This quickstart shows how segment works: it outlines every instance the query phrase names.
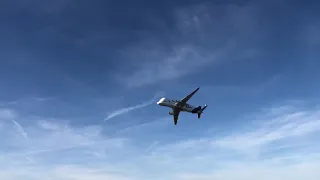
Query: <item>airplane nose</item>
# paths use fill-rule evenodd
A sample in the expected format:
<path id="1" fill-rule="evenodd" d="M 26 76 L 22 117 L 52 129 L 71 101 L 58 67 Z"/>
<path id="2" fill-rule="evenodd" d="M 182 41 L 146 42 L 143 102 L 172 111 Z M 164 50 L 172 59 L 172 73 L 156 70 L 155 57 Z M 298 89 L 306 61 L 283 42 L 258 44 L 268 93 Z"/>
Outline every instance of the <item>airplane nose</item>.
<path id="1" fill-rule="evenodd" d="M 157 103 L 158 105 L 162 105 L 164 101 L 164 98 L 161 98 Z"/>

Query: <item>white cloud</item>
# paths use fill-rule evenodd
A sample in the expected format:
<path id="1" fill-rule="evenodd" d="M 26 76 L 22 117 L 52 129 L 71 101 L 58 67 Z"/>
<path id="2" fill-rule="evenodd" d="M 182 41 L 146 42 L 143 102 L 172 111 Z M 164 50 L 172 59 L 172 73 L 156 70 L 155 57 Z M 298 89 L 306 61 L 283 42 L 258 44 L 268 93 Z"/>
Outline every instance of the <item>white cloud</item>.
<path id="1" fill-rule="evenodd" d="M 318 171 L 320 164 L 319 162 L 313 162 L 309 163 L 302 162 L 304 163 L 289 165 L 283 165 L 279 166 L 279 165 L 270 164 L 266 165 L 267 164 L 260 165 L 259 163 L 253 164 L 245 164 L 230 168 L 226 170 L 221 170 L 208 174 L 191 174 L 193 173 L 180 174 L 176 176 L 177 179 L 186 180 L 207 180 L 211 179 L 220 180 L 231 180 L 235 179 L 240 180 L 253 180 L 257 179 L 262 180 L 267 180 L 271 179 L 278 180 L 286 179 L 299 180 L 307 179 L 313 180 L 317 180 L 320 174 Z"/>
<path id="2" fill-rule="evenodd" d="M 16 118 L 18 115 L 19 114 L 15 111 L 11 109 L 7 108 L 0 108 L 0 121 L 4 121 L 9 119 L 10 120 Z"/>
<path id="3" fill-rule="evenodd" d="M 109 170 L 108 168 L 95 169 L 89 168 L 85 168 L 74 166 L 63 166 L 65 167 L 60 167 L 55 170 L 56 178 L 61 179 L 70 179 L 89 180 L 111 179 L 122 180 L 128 180 L 137 179 L 124 174 L 120 174 L 119 172 L 113 172 L 113 169 Z"/>
<path id="4" fill-rule="evenodd" d="M 16 120 L 12 119 L 12 121 L 15 126 L 17 130 L 24 138 L 28 139 L 28 136 L 24 129 Z"/>
<path id="5" fill-rule="evenodd" d="M 157 148 L 150 154 L 159 161 L 169 163 L 168 166 L 174 167 L 170 173 L 177 174 L 176 179 L 248 179 L 246 180 L 255 179 L 283 179 L 285 178 L 298 180 L 303 179 L 314 179 L 320 175 L 316 169 L 320 166 L 319 141 L 317 137 L 320 133 L 320 110 L 316 109 L 304 111 L 298 108 L 293 108 L 289 110 L 280 106 L 281 110 L 276 111 L 273 107 L 268 114 L 263 110 L 256 120 L 264 120 L 258 126 L 256 123 L 250 124 L 246 120 L 243 127 L 233 128 L 235 132 L 230 131 L 228 136 L 221 136 L 218 134 L 214 137 L 205 137 L 198 139 L 191 139 L 168 145 Z M 174 173 L 175 169 L 180 172 Z"/>
<path id="6" fill-rule="evenodd" d="M 248 150 L 260 148 L 271 143 L 301 136 L 308 135 L 311 133 L 320 131 L 320 111 L 298 111 L 294 112 L 286 112 L 282 114 L 275 117 L 270 117 L 273 119 L 261 119 L 265 122 L 253 131 L 249 132 L 243 132 L 240 134 L 231 135 L 218 140 L 215 142 L 219 145 L 227 148 L 236 149 Z M 284 111 L 284 107 L 280 107 L 280 110 L 275 111 L 274 107 L 271 110 L 271 115 L 280 111 Z M 260 118 L 256 120 L 261 120 Z"/>
<path id="7" fill-rule="evenodd" d="M 49 101 L 57 99 L 57 97 L 35 97 L 37 96 L 33 97 L 23 98 L 16 100 L 4 102 L 0 102 L 0 104 L 5 105 L 9 105 L 26 104 L 30 104 L 36 102 L 41 102 L 39 103 Z"/>
<path id="8" fill-rule="evenodd" d="M 320 149 L 318 137 L 320 130 L 320 110 L 300 108 L 290 105 L 263 111 L 252 116 L 245 116 L 251 118 L 243 122 L 243 126 L 225 130 L 229 132 L 227 136 L 219 134 L 194 138 L 183 137 L 180 141 L 173 142 L 169 140 L 161 139 L 143 143 L 143 139 L 130 139 L 118 138 L 116 134 L 113 138 L 103 135 L 103 126 L 84 126 L 74 127 L 69 124 L 60 123 L 56 120 L 36 120 L 23 127 L 28 135 L 28 140 L 22 139 L 13 127 L 11 121 L 5 121 L 3 130 L 1 131 L 0 172 L 0 179 L 10 179 L 14 180 L 27 179 L 57 179 L 66 180 L 77 179 L 81 180 L 94 179 L 134 180 L 153 179 L 178 179 L 182 180 L 203 179 L 217 179 L 225 180 L 238 179 L 242 180 L 269 179 L 286 179 L 298 180 L 307 179 L 314 180 L 320 175 L 317 170 L 320 166 Z M 156 125 L 166 124 L 168 121 L 158 121 L 154 123 L 149 123 L 130 130 L 132 132 L 136 131 L 146 136 L 152 136 L 152 129 Z M 19 116 L 18 121 L 23 122 L 23 118 Z"/>
<path id="9" fill-rule="evenodd" d="M 171 45 L 162 45 L 160 41 L 155 38 L 151 38 L 133 46 L 125 49 L 121 52 L 125 59 L 132 60 L 128 69 L 125 70 L 125 74 L 118 75 L 115 79 L 127 87 L 136 87 L 171 80 L 177 79 L 203 71 L 207 67 L 211 67 L 211 72 L 217 65 L 235 60 L 253 59 L 262 55 L 263 51 L 257 46 L 251 44 L 258 44 L 257 41 L 261 41 L 268 38 L 268 32 L 259 25 L 260 7 L 251 3 L 246 3 L 245 5 L 227 4 L 217 5 L 213 3 L 207 3 L 194 6 L 187 6 L 176 9 L 173 13 L 173 18 L 175 30 L 169 36 Z M 136 60 L 140 62 L 137 66 Z M 226 32 L 222 29 L 228 29 Z"/>
<path id="10" fill-rule="evenodd" d="M 54 130 L 52 131 L 56 130 L 59 130 L 63 128 L 67 128 L 64 126 L 59 124 L 53 123 L 49 121 L 45 121 L 41 120 L 42 121 L 37 121 L 37 125 L 42 128 L 48 130 Z"/>
<path id="11" fill-rule="evenodd" d="M 0 111 L 0 122 L 2 121 L 6 121 L 10 120 L 13 124 L 18 133 L 25 138 L 28 139 L 27 133 L 26 133 L 24 129 L 15 119 L 19 117 L 19 115 L 15 110 L 7 108 L 1 108 Z"/>
<path id="12" fill-rule="evenodd" d="M 165 52 L 162 47 L 157 47 L 157 51 L 151 50 L 144 52 L 144 57 L 148 57 L 146 62 L 140 64 L 141 66 L 136 68 L 133 73 L 122 76 L 118 76 L 117 80 L 118 80 L 128 87 L 136 87 L 148 84 L 152 84 L 159 81 L 168 80 L 179 78 L 184 76 L 188 74 L 192 74 L 196 72 L 201 68 L 206 66 L 209 63 L 213 61 L 220 54 L 219 50 L 215 50 L 216 53 L 211 53 L 209 54 L 197 47 L 191 46 L 187 46 L 177 47 L 171 52 Z M 127 56 L 136 56 L 134 55 L 137 51 L 137 47 L 134 47 L 133 50 L 129 50 L 126 54 L 130 54 Z M 129 52 L 132 51 L 132 53 Z"/>
<path id="13" fill-rule="evenodd" d="M 201 41 L 208 46 L 201 46 L 193 41 L 173 42 L 171 46 L 163 45 L 158 41 L 151 39 L 144 42 L 125 49 L 121 52 L 127 58 L 132 60 L 130 69 L 124 74 L 118 75 L 115 79 L 127 87 L 136 87 L 151 84 L 168 80 L 173 80 L 197 73 L 207 67 L 219 64 L 230 60 L 230 55 L 237 56 L 237 59 L 244 59 L 239 56 L 251 57 L 257 55 L 258 51 L 252 48 L 246 49 L 241 49 L 241 53 L 233 51 L 237 44 L 236 40 L 232 37 L 227 36 L 221 37 L 221 33 L 216 30 L 221 23 L 214 18 L 218 15 L 212 12 L 220 11 L 222 15 L 221 21 L 226 21 L 230 26 L 234 26 L 234 21 L 237 21 L 229 17 L 227 12 L 232 11 L 243 14 L 247 8 L 234 8 L 227 6 L 220 7 L 212 5 L 208 9 L 206 5 L 194 6 L 196 7 L 180 8 L 174 12 L 174 22 L 180 35 L 186 39 L 192 39 L 196 42 Z M 247 19 L 252 15 L 251 10 L 242 20 Z M 132 59 L 132 57 L 139 58 L 139 65 L 136 64 L 137 59 Z M 176 34 L 172 34 L 172 39 L 177 39 Z M 244 28 L 243 25 L 237 25 L 238 28 Z M 248 31 L 241 30 L 247 34 Z M 222 13 L 220 9 L 224 9 Z M 209 39 L 212 39 L 209 43 Z"/>

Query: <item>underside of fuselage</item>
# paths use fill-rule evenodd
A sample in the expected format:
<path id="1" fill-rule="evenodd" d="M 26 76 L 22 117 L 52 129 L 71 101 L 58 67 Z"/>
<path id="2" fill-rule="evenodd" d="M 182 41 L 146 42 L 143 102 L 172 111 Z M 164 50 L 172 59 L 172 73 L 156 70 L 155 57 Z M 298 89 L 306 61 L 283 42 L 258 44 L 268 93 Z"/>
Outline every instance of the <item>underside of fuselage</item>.
<path id="1" fill-rule="evenodd" d="M 158 105 L 168 107 L 172 109 L 178 109 L 180 111 L 193 113 L 197 113 L 201 110 L 201 106 L 196 107 L 192 105 L 188 104 L 186 104 L 182 107 L 180 107 L 180 101 L 178 100 L 172 100 L 165 98 L 160 99 L 157 103 Z"/>
<path id="2" fill-rule="evenodd" d="M 174 124 L 177 125 L 178 120 L 180 112 L 188 112 L 194 114 L 198 114 L 198 119 L 200 119 L 201 115 L 206 108 L 207 107 L 206 103 L 205 106 L 203 108 L 200 106 L 196 107 L 189 104 L 187 104 L 187 101 L 200 89 L 198 88 L 191 93 L 180 100 L 172 100 L 165 98 L 161 98 L 157 103 L 158 105 L 168 107 L 172 109 L 173 110 L 168 113 L 173 116 Z"/>

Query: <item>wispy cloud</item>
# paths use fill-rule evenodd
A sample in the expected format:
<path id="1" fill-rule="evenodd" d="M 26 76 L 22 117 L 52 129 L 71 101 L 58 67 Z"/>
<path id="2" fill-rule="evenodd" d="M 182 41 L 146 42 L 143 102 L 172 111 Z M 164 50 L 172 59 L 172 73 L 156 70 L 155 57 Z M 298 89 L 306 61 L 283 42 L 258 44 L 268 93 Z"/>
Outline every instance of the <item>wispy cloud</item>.
<path id="1" fill-rule="evenodd" d="M 53 100 L 57 99 L 59 97 L 27 97 L 29 98 L 24 98 L 16 100 L 5 102 L 1 102 L 0 104 L 5 105 L 16 105 L 22 103 L 27 103 L 42 102 Z"/>
<path id="2" fill-rule="evenodd" d="M 227 130 L 228 135 L 217 134 L 195 138 L 187 137 L 174 141 L 163 139 L 148 141 L 142 144 L 133 137 L 124 138 L 108 137 L 103 134 L 102 126 L 86 126 L 74 127 L 70 125 L 46 120 L 34 121 L 27 126 L 29 141 L 13 136 L 9 136 L 16 130 L 9 128 L 9 121 L 5 121 L 5 127 L 1 132 L 1 137 L 10 138 L 5 141 L 1 139 L 3 149 L 11 148 L 10 152 L 6 151 L 1 152 L 0 177 L 4 178 L 19 179 L 44 177 L 48 179 L 59 179 L 66 180 L 72 178 L 84 180 L 112 178 L 116 180 L 128 180 L 157 178 L 168 179 L 190 180 L 195 179 L 219 179 L 223 180 L 240 179 L 253 180 L 257 178 L 268 179 L 290 178 L 294 180 L 307 179 L 313 180 L 320 175 L 317 170 L 320 160 L 320 149 L 318 137 L 320 130 L 320 109 L 301 108 L 289 105 L 270 108 L 270 110 L 263 109 L 260 113 L 256 113 L 255 116 L 247 116 L 249 121 L 244 121 L 243 126 Z M 150 123 L 135 129 L 130 129 L 145 136 L 150 135 L 150 128 L 155 125 Z M 167 123 L 160 120 L 156 123 Z M 164 169 L 166 173 L 162 174 Z"/>
<path id="3" fill-rule="evenodd" d="M 18 133 L 25 138 L 28 139 L 27 133 L 26 133 L 24 129 L 15 119 L 19 117 L 19 115 L 15 110 L 7 108 L 1 108 L 0 111 L 0 122 L 3 121 L 11 121 L 13 124 Z"/>
<path id="4" fill-rule="evenodd" d="M 165 81 L 170 81 L 178 79 L 201 72 L 207 67 L 214 68 L 223 63 L 229 63 L 234 60 L 252 59 L 261 55 L 261 50 L 257 47 L 251 47 L 243 46 L 242 41 L 246 42 L 249 40 L 260 41 L 261 37 L 266 38 L 267 34 L 257 25 L 259 13 L 257 13 L 260 6 L 251 5 L 250 3 L 240 6 L 233 4 L 224 4 L 218 5 L 207 3 L 203 4 L 199 3 L 199 5 L 176 8 L 173 13 L 173 25 L 176 31 L 169 35 L 170 43 L 170 47 L 166 44 L 163 45 L 162 40 L 155 38 L 148 39 L 143 42 L 123 50 L 122 53 L 131 59 L 136 56 L 141 62 L 138 67 L 135 61 L 132 61 L 130 71 L 126 71 L 125 74 L 118 75 L 115 79 L 125 86 L 129 88 L 153 84 Z M 230 29 L 230 31 L 221 32 L 222 28 Z M 239 36 L 235 37 L 232 31 L 236 31 Z M 258 36 L 257 32 L 261 33 Z"/>
<path id="5" fill-rule="evenodd" d="M 18 117 L 18 113 L 12 109 L 8 108 L 0 108 L 0 121 L 10 120 L 15 118 Z"/>
<path id="6" fill-rule="evenodd" d="M 26 142 L 20 138 L 11 137 L 12 142 L 10 144 L 18 147 L 11 150 L 11 152 L 7 155 L 14 156 L 27 156 L 38 155 L 53 152 L 61 152 L 71 150 L 75 148 L 87 149 L 98 144 L 102 147 L 108 142 L 114 141 L 113 147 L 117 146 L 121 146 L 121 141 L 120 137 L 118 143 L 114 139 L 102 138 L 101 133 L 101 126 L 91 126 L 80 128 L 72 128 L 65 124 L 60 124 L 53 121 L 46 121 L 42 120 L 40 121 L 35 121 L 35 124 L 30 124 L 27 128 L 30 136 L 28 136 L 29 140 Z M 13 120 L 15 127 L 19 129 L 20 134 L 26 134 L 24 129 L 17 121 Z M 8 127 L 3 133 L 3 135 L 11 134 L 12 132 Z M 6 126 L 9 127 L 7 122 Z M 111 148 L 111 146 L 108 147 Z"/>
<path id="7" fill-rule="evenodd" d="M 197 73 L 206 67 L 228 60 L 226 57 L 233 48 L 236 43 L 232 40 L 226 39 L 223 43 L 219 44 L 214 41 L 210 43 L 213 48 L 209 49 L 199 44 L 186 42 L 185 43 L 177 42 L 173 42 L 170 47 L 161 45 L 161 41 L 152 39 L 140 44 L 136 44 L 132 47 L 127 48 L 122 52 L 129 57 L 141 57 L 140 60 L 144 62 L 137 66 L 133 63 L 132 71 L 127 74 L 120 75 L 118 79 L 124 86 L 131 88 L 155 83 L 167 80 L 173 80 Z M 211 18 L 215 15 L 209 13 L 212 11 L 204 6 L 194 6 L 196 7 L 184 8 L 178 8 L 174 13 L 174 22 L 180 37 L 184 37 L 192 39 L 197 39 L 196 42 L 200 41 L 205 43 L 208 39 L 203 37 L 206 35 L 215 39 L 207 28 L 213 26 L 217 22 L 213 22 Z"/>
<path id="8" fill-rule="evenodd" d="M 159 144 L 159 141 L 157 141 L 153 142 L 150 146 L 148 146 L 145 151 L 147 153 L 149 153 L 149 151 L 153 149 L 153 148 Z"/>
<path id="9" fill-rule="evenodd" d="M 318 73 L 319 38 L 318 6 L 289 4 L 285 1 L 257 1 L 212 3 L 207 1 L 176 1 L 170 4 L 168 0 L 159 2 L 145 3 L 106 1 L 82 2 L 75 4 L 73 0 L 41 1 L 20 1 L 11 3 L 0 3 L 1 16 L 8 17 L 2 22 L 1 57 L 0 68 L 1 76 L 0 105 L 0 179 L 19 180 L 68 180 L 72 179 L 83 180 L 107 179 L 118 180 L 213 180 L 278 180 L 282 179 L 299 180 L 315 180 L 320 178 L 320 108 L 309 105 L 318 100 Z M 125 116 L 136 110 L 140 110 L 155 102 L 144 96 L 159 87 L 173 91 L 168 82 L 178 85 L 182 88 L 199 83 L 201 87 L 208 86 L 197 98 L 217 106 L 209 110 L 201 120 L 193 120 L 194 116 L 177 126 L 173 125 L 172 117 L 162 113 L 150 108 L 140 118 L 137 112 L 132 120 L 132 116 Z M 139 89 L 140 97 L 132 95 L 125 105 L 116 96 L 121 92 L 133 89 Z M 316 97 L 306 103 L 283 102 L 283 98 L 294 98 L 298 96 Z M 260 103 L 272 103 L 276 100 L 281 101 L 281 105 L 275 104 L 256 113 L 256 108 L 264 105 Z M 105 109 L 122 107 L 106 116 Z M 123 4 L 127 4 L 126 13 L 118 10 Z M 45 95 L 57 95 L 64 98 L 39 97 Z M 107 124 L 100 121 L 105 118 L 109 120 Z M 28 18 L 24 18 L 20 13 L 27 13 Z M 112 122 L 116 118 L 123 123 Z M 30 93 L 36 96 L 27 97 Z"/>
<path id="10" fill-rule="evenodd" d="M 282 143 L 283 141 L 301 137 L 320 131 L 320 110 L 312 111 L 288 111 L 288 106 L 282 107 L 277 110 L 272 108 L 269 115 L 273 115 L 275 112 L 279 115 L 275 117 L 273 116 L 268 117 L 265 119 L 257 119 L 257 121 L 264 121 L 255 131 L 249 132 L 244 132 L 240 134 L 232 135 L 222 138 L 215 142 L 221 147 L 247 151 L 251 154 L 251 150 L 258 150 L 262 148 L 267 145 L 271 148 L 269 144 L 276 143 Z M 278 113 L 280 112 L 285 112 L 280 115 Z"/>
<path id="11" fill-rule="evenodd" d="M 162 92 L 157 92 L 153 98 L 151 100 L 143 102 L 143 103 L 128 107 L 116 110 L 110 113 L 104 120 L 105 121 L 109 120 L 115 117 L 123 114 L 128 113 L 131 111 L 146 107 L 152 104 L 153 104 L 156 99 L 157 98 L 161 96 L 163 96 L 164 93 Z"/>
<path id="12" fill-rule="evenodd" d="M 170 53 L 162 52 L 146 52 L 146 54 L 149 58 L 154 60 L 141 64 L 143 65 L 135 71 L 127 76 L 121 76 L 118 80 L 130 88 L 132 87 L 136 87 L 148 84 L 152 84 L 159 81 L 166 80 L 171 80 L 182 77 L 186 75 L 195 73 L 203 67 L 216 60 L 218 60 L 214 58 L 218 57 L 220 52 L 215 53 L 207 54 L 204 50 L 200 51 L 200 47 L 187 46 L 183 47 L 177 47 L 174 51 Z"/>
<path id="13" fill-rule="evenodd" d="M 28 138 L 27 134 L 24 129 L 16 120 L 12 119 L 12 121 L 15 126 L 17 130 L 24 138 L 28 139 Z"/>
<path id="14" fill-rule="evenodd" d="M 265 174 L 276 179 L 280 176 L 295 179 L 312 178 L 319 173 L 314 169 L 319 165 L 320 159 L 320 146 L 316 145 L 320 142 L 316 137 L 320 134 L 320 109 L 310 109 L 306 110 L 295 107 L 290 110 L 281 106 L 278 111 L 276 107 L 270 109 L 269 114 L 264 110 L 255 117 L 251 116 L 249 120 L 254 120 L 254 124 L 249 121 L 245 121 L 242 127 L 233 128 L 232 132 L 230 128 L 229 135 L 216 134 L 212 137 L 203 137 L 199 139 L 187 139 L 176 143 L 159 146 L 150 152 L 151 157 L 164 160 L 158 163 L 164 165 L 170 162 L 170 166 L 178 166 L 177 173 L 171 172 L 177 174 L 176 179 L 254 179 Z M 302 173 L 293 171 L 300 168 L 304 169 Z M 185 173 L 190 170 L 194 173 Z M 280 169 L 286 172 L 282 172 L 278 169 Z M 182 164 L 178 163 L 185 162 Z"/>
<path id="15" fill-rule="evenodd" d="M 19 137 L 15 136 L 15 129 L 19 128 L 20 133 L 25 133 L 24 129 L 15 119 L 4 121 L 4 128 L 1 132 L 1 150 L 0 154 L 1 164 L 0 177 L 12 179 L 29 178 L 34 179 L 40 177 L 47 179 L 66 179 L 73 178 L 86 180 L 87 179 L 99 179 L 103 178 L 126 179 L 130 177 L 122 173 L 117 172 L 122 169 L 114 168 L 118 165 L 116 163 L 112 166 L 100 166 L 99 158 L 104 158 L 104 161 L 115 161 L 112 157 L 104 155 L 110 153 L 120 158 L 125 151 L 124 146 L 125 139 L 121 138 L 107 138 L 102 134 L 100 126 L 73 127 L 64 123 L 58 123 L 57 120 L 36 120 L 28 124 L 26 128 L 29 133 L 27 142 Z M 98 168 L 91 167 L 87 167 L 80 165 L 70 165 L 78 160 L 82 161 L 83 159 L 87 163 L 91 161 L 95 161 Z M 91 154 L 96 154 L 101 152 L 104 156 L 98 157 L 96 156 L 92 157 Z M 49 164 L 62 164 L 55 168 Z M 14 117 L 21 121 L 24 117 Z M 9 124 L 13 122 L 15 124 L 14 128 Z M 119 151 L 119 156 L 113 153 Z M 4 117 L 12 118 L 10 115 Z M 10 152 L 5 150 L 10 148 Z M 82 173 L 81 177 L 78 173 Z M 44 171 L 47 173 L 42 174 Z M 126 147 L 130 147 L 128 144 Z M 82 160 L 79 159 L 80 156 Z"/>

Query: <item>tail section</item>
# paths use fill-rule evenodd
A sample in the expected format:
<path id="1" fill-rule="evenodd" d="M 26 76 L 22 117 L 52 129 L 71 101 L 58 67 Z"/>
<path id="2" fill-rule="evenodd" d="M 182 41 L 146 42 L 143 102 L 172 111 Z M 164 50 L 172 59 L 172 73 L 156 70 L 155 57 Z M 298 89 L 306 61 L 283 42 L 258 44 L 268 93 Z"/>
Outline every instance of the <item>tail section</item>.
<path id="1" fill-rule="evenodd" d="M 198 113 L 198 119 L 202 118 L 201 117 L 201 115 L 206 108 L 207 108 L 207 104 L 206 103 L 202 109 L 200 105 L 198 108 L 199 109 L 197 115 Z"/>

